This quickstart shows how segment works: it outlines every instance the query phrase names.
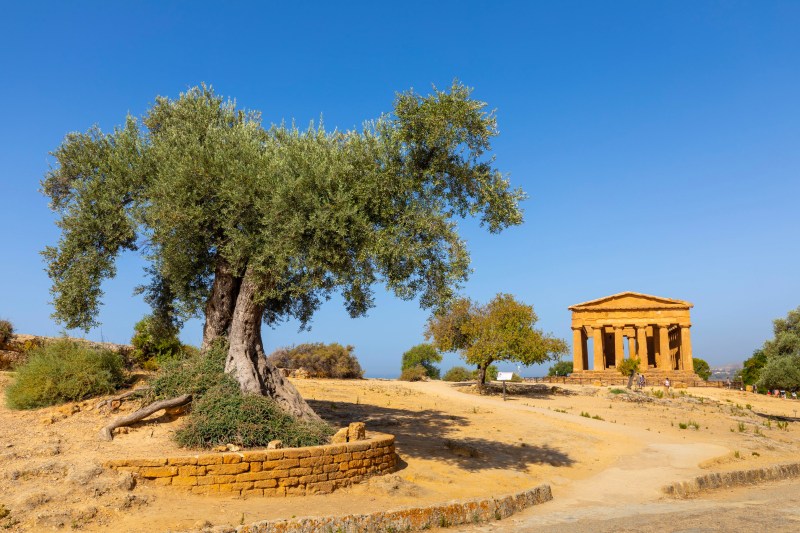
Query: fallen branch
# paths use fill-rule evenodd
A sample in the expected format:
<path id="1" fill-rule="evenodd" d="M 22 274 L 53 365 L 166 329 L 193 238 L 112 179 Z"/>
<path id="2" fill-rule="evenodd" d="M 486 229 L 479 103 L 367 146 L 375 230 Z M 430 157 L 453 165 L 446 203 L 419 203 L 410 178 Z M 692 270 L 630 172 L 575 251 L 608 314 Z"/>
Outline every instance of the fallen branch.
<path id="1" fill-rule="evenodd" d="M 189 393 L 178 397 L 155 402 L 126 416 L 117 419 L 100 430 L 100 435 L 104 440 L 109 441 L 113 440 L 113 430 L 119 427 L 129 426 L 136 422 L 140 421 L 158 411 L 164 409 L 168 410 L 186 405 L 192 401 L 192 397 Z"/>
<path id="2" fill-rule="evenodd" d="M 105 406 L 110 404 L 115 401 L 122 401 L 131 397 L 136 396 L 140 396 L 145 392 L 150 390 L 150 387 L 141 387 L 136 389 L 122 394 L 115 397 L 110 398 L 103 400 L 96 405 L 94 409 L 98 409 Z"/>

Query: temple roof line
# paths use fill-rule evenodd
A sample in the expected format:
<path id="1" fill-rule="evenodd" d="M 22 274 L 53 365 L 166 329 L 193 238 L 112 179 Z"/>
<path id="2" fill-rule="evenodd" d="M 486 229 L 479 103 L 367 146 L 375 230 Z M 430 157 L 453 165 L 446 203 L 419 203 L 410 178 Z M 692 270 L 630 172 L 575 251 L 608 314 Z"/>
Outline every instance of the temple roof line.
<path id="1" fill-rule="evenodd" d="M 601 309 L 605 308 L 618 310 L 627 309 L 670 308 L 688 309 L 693 307 L 693 304 L 687 301 L 673 299 L 640 293 L 627 291 L 584 302 L 570 306 L 568 309 L 574 311 L 578 310 L 597 309 Z M 608 306 L 602 305 L 616 301 L 619 305 L 612 305 Z"/>

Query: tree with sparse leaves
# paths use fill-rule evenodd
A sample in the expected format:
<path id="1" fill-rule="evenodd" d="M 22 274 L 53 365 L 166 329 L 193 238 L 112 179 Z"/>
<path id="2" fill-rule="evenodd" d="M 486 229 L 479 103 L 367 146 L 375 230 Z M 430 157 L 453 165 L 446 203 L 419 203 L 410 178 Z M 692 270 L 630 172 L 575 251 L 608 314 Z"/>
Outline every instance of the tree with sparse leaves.
<path id="1" fill-rule="evenodd" d="M 538 318 L 531 306 L 517 301 L 512 295 L 499 293 L 489 303 L 482 305 L 465 298 L 454 301 L 447 309 L 434 313 L 427 322 L 425 337 L 438 349 L 445 352 L 458 351 L 468 364 L 477 365 L 479 385 L 485 384 L 487 368 L 494 362 L 509 361 L 527 365 L 540 363 L 554 359 L 567 352 L 566 342 L 534 328 Z"/>
<path id="2" fill-rule="evenodd" d="M 380 282 L 402 299 L 419 298 L 421 307 L 438 309 L 448 302 L 469 271 L 469 256 L 455 226 L 455 218 L 477 215 L 492 234 L 523 221 L 519 203 L 525 196 L 493 167 L 490 142 L 497 133 L 495 118 L 483 102 L 472 99 L 470 89 L 455 81 L 450 89 L 423 96 L 411 91 L 396 95 L 393 111 L 353 131 L 327 131 L 320 125 L 303 130 L 282 124 L 264 127 L 257 112 L 243 110 L 205 86 L 193 88 L 176 99 L 159 97 L 141 120 L 129 116 L 124 125 L 106 133 L 95 126 L 85 133 L 70 133 L 53 154 L 56 161 L 41 185 L 59 219 L 60 241 L 43 252 L 51 279 L 55 317 L 68 328 L 96 327 L 104 280 L 116 275 L 116 260 L 123 251 L 139 251 L 148 262 L 149 283 L 141 289 L 156 314 L 179 323 L 190 317 L 204 316 L 202 348 L 205 352 L 219 337 L 227 337 L 229 347 L 225 367 L 245 392 L 272 396 L 290 413 L 310 419 L 316 416 L 296 390 L 264 356 L 260 327 L 295 317 L 305 327 L 322 301 L 335 292 L 341 293 L 350 316 L 361 316 L 374 304 L 373 287 Z"/>

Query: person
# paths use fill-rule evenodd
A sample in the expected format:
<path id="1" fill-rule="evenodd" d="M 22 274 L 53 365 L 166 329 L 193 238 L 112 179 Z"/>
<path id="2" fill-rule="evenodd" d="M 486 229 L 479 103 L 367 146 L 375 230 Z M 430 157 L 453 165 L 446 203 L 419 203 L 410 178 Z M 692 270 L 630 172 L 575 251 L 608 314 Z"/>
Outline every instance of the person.
<path id="1" fill-rule="evenodd" d="M 732 384 L 730 378 L 727 378 L 726 381 L 726 388 L 730 389 L 732 388 Z"/>
<path id="2" fill-rule="evenodd" d="M 645 379 L 644 375 L 640 373 L 639 375 L 638 382 L 638 386 L 641 391 L 644 388 L 645 384 Z"/>
<path id="3" fill-rule="evenodd" d="M 664 382 L 664 385 L 667 392 L 669 392 L 670 388 L 670 381 L 668 377 L 667 377 Z"/>

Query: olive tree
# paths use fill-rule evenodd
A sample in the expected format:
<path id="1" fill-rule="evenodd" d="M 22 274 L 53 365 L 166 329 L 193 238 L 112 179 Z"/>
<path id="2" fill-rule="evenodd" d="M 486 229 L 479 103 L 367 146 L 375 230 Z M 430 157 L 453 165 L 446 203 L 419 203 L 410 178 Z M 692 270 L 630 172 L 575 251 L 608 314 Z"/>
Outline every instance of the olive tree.
<path id="1" fill-rule="evenodd" d="M 159 97 L 140 120 L 130 116 L 110 133 L 94 127 L 83 133 L 70 133 L 53 153 L 56 162 L 41 183 L 62 232 L 58 243 L 43 250 L 52 284 L 54 316 L 68 328 L 96 327 L 104 280 L 116 275 L 115 262 L 123 251 L 138 251 L 148 262 L 149 283 L 141 289 L 157 315 L 179 323 L 191 317 L 204 317 L 202 350 L 224 337 L 229 345 L 225 368 L 246 392 L 272 396 L 288 411 L 303 418 L 316 416 L 290 383 L 267 360 L 263 352 L 261 324 L 273 325 L 292 316 L 305 328 L 322 301 L 340 292 L 350 316 L 361 316 L 374 304 L 373 289 L 379 283 L 402 299 L 419 298 L 421 307 L 438 309 L 448 302 L 469 272 L 469 256 L 454 219 L 475 215 L 491 233 L 523 222 L 519 203 L 524 197 L 493 165 L 490 142 L 497 133 L 495 116 L 484 103 L 471 98 L 471 90 L 455 81 L 451 88 L 423 96 L 411 91 L 396 95 L 393 111 L 350 131 L 327 131 L 320 125 L 303 129 L 284 124 L 263 127 L 259 113 L 241 109 L 206 86 L 196 87 L 174 99 Z"/>
<path id="2" fill-rule="evenodd" d="M 529 365 L 555 359 L 567 352 L 566 342 L 534 328 L 538 318 L 531 306 L 517 301 L 512 295 L 499 293 L 489 303 L 482 305 L 465 298 L 457 299 L 446 309 L 434 313 L 427 322 L 425 335 L 437 349 L 445 352 L 458 351 L 467 363 L 478 366 L 478 384 L 485 385 L 487 368 L 494 362 L 511 361 Z"/>

